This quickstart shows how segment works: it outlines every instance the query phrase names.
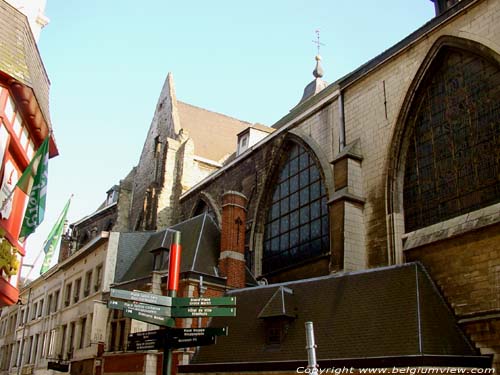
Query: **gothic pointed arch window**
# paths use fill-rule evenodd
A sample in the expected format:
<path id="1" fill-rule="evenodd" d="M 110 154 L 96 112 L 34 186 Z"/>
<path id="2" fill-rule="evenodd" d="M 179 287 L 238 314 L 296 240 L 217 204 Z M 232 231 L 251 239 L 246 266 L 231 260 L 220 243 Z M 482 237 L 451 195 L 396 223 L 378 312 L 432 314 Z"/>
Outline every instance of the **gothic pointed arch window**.
<path id="1" fill-rule="evenodd" d="M 329 235 L 327 205 L 327 196 L 322 175 L 317 163 L 311 153 L 296 142 L 290 141 L 285 147 L 274 183 L 270 190 L 270 200 L 265 221 L 263 249 L 262 268 L 264 274 L 290 267 L 329 252 Z"/>
<path id="2" fill-rule="evenodd" d="M 416 93 L 415 100 L 410 109 L 407 125 L 413 129 L 409 137 L 409 143 L 406 155 L 403 196 L 405 231 L 409 232 L 500 202 L 500 72 L 498 63 L 471 52 L 459 48 L 443 47 L 430 67 L 429 72 Z"/>

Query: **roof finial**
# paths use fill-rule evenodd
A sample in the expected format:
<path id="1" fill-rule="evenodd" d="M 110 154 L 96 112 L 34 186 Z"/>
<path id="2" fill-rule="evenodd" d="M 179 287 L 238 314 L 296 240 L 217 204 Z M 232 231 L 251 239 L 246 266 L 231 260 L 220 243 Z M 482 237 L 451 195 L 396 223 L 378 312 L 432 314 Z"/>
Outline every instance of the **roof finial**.
<path id="1" fill-rule="evenodd" d="M 320 42 L 320 31 L 319 29 L 315 30 L 315 31 L 317 38 L 317 40 L 312 42 L 317 45 L 317 52 L 318 52 L 315 58 L 316 60 L 316 66 L 313 72 L 313 76 L 317 78 L 322 78 L 324 73 L 320 63 L 321 59 L 320 52 L 320 46 L 324 46 L 325 44 Z"/>

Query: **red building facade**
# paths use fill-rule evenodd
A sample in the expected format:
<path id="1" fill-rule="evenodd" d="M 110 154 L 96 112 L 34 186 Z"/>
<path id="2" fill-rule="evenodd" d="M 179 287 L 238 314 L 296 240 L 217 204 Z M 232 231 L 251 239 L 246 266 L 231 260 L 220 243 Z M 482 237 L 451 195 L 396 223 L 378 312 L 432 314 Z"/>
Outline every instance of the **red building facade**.
<path id="1" fill-rule="evenodd" d="M 50 135 L 50 158 L 59 154 L 52 134 L 48 107 L 48 99 L 49 81 L 26 17 L 17 10 L 2 0 L 0 4 L 0 42 L 2 49 L 0 56 L 0 200 L 0 306 L 17 303 L 19 293 L 17 288 L 22 258 L 25 254 L 24 243 L 19 241 L 19 235 L 27 202 L 27 196 L 18 189 L 14 190 L 16 184 L 40 145 L 46 137 Z"/>

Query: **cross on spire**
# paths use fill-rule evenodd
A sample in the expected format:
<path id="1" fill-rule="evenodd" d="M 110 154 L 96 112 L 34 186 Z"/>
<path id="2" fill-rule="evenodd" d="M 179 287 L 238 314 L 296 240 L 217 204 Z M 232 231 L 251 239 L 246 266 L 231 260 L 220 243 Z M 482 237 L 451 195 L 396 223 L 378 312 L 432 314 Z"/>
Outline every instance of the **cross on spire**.
<path id="1" fill-rule="evenodd" d="M 313 40 L 312 42 L 317 45 L 318 55 L 320 54 L 320 46 L 324 46 L 325 44 L 320 42 L 320 30 L 318 29 L 316 30 L 315 31 L 317 40 Z"/>

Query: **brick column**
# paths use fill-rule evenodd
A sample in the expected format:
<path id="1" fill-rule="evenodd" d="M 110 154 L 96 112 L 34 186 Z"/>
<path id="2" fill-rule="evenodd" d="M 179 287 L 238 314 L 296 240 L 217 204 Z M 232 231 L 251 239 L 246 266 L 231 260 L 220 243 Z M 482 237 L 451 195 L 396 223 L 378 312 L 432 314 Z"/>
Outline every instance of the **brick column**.
<path id="1" fill-rule="evenodd" d="M 223 194 L 222 219 L 221 248 L 219 262 L 219 268 L 221 275 L 227 277 L 227 286 L 234 288 L 241 288 L 245 287 L 245 257 L 244 259 L 245 239 L 246 208 L 247 198 L 242 194 L 235 191 L 229 191 Z"/>

